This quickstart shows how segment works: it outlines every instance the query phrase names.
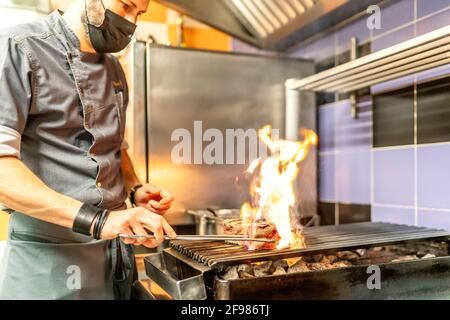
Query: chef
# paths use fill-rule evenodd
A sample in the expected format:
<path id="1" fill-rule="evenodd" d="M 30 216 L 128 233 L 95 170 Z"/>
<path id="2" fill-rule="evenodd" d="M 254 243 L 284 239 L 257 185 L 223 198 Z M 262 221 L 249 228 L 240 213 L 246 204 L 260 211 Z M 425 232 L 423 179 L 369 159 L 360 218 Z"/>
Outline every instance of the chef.
<path id="1" fill-rule="evenodd" d="M 164 234 L 174 237 L 175 233 L 163 216 L 170 207 L 174 197 L 167 191 L 139 181 L 127 154 L 124 136 L 128 92 L 126 80 L 118 61 L 111 53 L 120 51 L 128 45 L 135 30 L 137 17 L 146 11 L 150 0 L 73 0 L 65 13 L 55 11 L 43 20 L 0 30 L 0 202 L 11 210 L 7 246 L 4 256 L 0 263 L 0 299 L 129 299 L 132 281 L 137 278 L 132 245 L 143 245 L 152 249 L 162 243 Z M 135 235 L 155 234 L 153 239 L 143 238 L 133 241 L 118 234 Z M 134 206 L 128 209 L 124 202 L 129 195 Z"/>

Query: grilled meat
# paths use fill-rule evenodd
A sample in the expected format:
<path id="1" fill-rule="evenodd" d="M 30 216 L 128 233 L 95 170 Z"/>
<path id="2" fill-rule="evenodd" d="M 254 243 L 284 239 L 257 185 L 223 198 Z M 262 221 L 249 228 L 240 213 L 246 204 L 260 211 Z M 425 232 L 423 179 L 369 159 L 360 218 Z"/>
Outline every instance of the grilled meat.
<path id="1" fill-rule="evenodd" d="M 268 250 L 275 249 L 280 238 L 277 231 L 276 226 L 272 223 L 262 220 L 255 221 L 251 222 L 240 219 L 229 219 L 225 220 L 223 225 L 225 234 L 230 235 L 241 235 L 253 238 L 259 238 L 272 239 L 276 241 L 273 243 L 263 243 L 248 241 L 230 241 L 241 245 L 249 250 Z"/>

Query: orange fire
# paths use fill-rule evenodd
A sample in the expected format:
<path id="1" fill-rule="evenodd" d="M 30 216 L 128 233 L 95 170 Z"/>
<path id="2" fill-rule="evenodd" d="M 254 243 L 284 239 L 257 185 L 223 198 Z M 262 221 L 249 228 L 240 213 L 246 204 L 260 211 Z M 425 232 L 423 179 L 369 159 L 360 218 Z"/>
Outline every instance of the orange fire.
<path id="1" fill-rule="evenodd" d="M 264 159 L 257 159 L 252 162 L 247 170 L 247 172 L 253 175 L 253 180 L 250 186 L 250 192 L 255 204 L 253 208 L 249 203 L 245 203 L 241 209 L 242 219 L 254 221 L 262 219 L 275 224 L 281 238 L 276 249 L 291 248 L 301 248 L 305 246 L 304 239 L 301 230 L 294 230 L 291 221 L 291 213 L 295 207 L 296 199 L 293 185 L 300 169 L 298 164 L 305 159 L 309 152 L 311 146 L 316 145 L 318 141 L 318 137 L 313 131 L 306 129 L 302 129 L 301 133 L 305 140 L 297 142 L 284 140 L 276 140 L 271 137 L 271 126 L 266 126 L 259 131 L 259 137 L 268 147 L 271 152 L 271 156 Z"/>

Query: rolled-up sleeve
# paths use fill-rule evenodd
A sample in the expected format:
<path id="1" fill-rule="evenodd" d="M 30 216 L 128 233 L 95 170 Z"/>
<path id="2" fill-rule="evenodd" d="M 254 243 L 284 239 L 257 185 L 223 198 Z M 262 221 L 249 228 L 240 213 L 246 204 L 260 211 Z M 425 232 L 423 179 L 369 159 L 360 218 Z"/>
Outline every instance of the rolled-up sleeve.
<path id="1" fill-rule="evenodd" d="M 25 50 L 13 39 L 0 36 L 0 157 L 9 156 L 20 157 L 20 152 L 21 136 L 24 130 L 29 113 L 32 96 L 32 92 L 33 74 L 31 61 Z"/>

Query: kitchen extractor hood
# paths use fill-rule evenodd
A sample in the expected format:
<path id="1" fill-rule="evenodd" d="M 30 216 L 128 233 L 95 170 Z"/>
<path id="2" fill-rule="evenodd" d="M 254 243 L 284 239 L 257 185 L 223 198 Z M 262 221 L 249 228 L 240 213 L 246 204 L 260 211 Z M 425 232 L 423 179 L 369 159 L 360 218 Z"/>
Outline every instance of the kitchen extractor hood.
<path id="1" fill-rule="evenodd" d="M 371 5 L 388 2 L 389 0 L 382 1 L 370 0 L 155 0 L 162 4 L 218 29 L 254 46 L 264 49 L 282 51 L 298 43 L 334 26 L 359 13 L 363 13 Z"/>

